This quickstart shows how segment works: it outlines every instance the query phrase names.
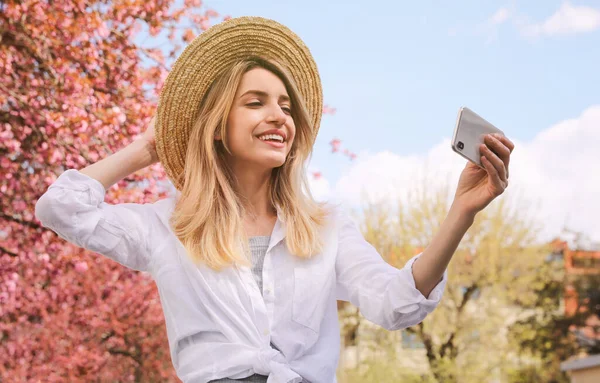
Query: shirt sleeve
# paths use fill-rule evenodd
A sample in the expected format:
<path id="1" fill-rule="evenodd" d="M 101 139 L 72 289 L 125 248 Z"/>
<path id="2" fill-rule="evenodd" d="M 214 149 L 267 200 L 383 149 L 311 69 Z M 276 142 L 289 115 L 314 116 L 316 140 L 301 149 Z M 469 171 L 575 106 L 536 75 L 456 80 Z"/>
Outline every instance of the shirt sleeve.
<path id="1" fill-rule="evenodd" d="M 104 186 L 97 180 L 74 169 L 70 169 L 61 174 L 58 178 L 39 199 L 35 206 L 35 215 L 44 227 L 51 229 L 62 238 L 78 246 L 101 254 L 129 268 L 139 271 L 149 271 L 150 240 L 156 219 L 156 214 L 151 204 L 124 203 L 113 205 L 104 202 L 105 194 Z"/>
<path id="2" fill-rule="evenodd" d="M 410 259 L 402 269 L 398 269 L 385 262 L 375 248 L 365 240 L 355 223 L 346 214 L 339 214 L 338 218 L 340 222 L 336 263 L 336 279 L 337 299 L 348 301 L 357 306 L 365 318 L 389 330 L 396 330 L 409 327 L 419 323 L 436 308 L 442 297 L 447 280 L 447 269 L 444 273 L 443 277 L 426 298 L 415 286 L 415 282 L 412 271 L 412 266 L 421 254 L 417 255 Z"/>

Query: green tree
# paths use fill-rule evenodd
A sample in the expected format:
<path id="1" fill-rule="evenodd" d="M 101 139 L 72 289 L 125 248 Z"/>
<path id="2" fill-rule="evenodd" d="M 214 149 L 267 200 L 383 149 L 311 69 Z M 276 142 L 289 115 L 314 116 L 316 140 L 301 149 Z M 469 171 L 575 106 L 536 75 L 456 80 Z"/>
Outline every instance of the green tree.
<path id="1" fill-rule="evenodd" d="M 560 369 L 560 363 L 572 356 L 584 353 L 596 354 L 600 352 L 600 344 L 597 323 L 597 319 L 600 314 L 600 274 L 589 268 L 590 273 L 566 273 L 564 263 L 564 249 L 558 247 L 549 256 L 542 272 L 537 275 L 532 287 L 534 294 L 528 299 L 517 299 L 516 304 L 528 309 L 529 314 L 513 324 L 510 330 L 511 338 L 519 347 L 523 353 L 537 358 L 541 361 L 538 374 L 544 382 L 569 382 L 568 378 Z M 563 303 L 566 298 L 570 298 L 574 306 L 571 310 L 566 310 Z M 514 382 L 518 382 L 520 374 L 532 374 L 531 369 L 517 372 Z"/>
<path id="2" fill-rule="evenodd" d="M 410 333 L 415 334 L 423 344 L 429 369 L 438 382 L 479 382 L 489 380 L 490 376 L 505 379 L 510 370 L 509 366 L 517 367 L 528 362 L 519 358 L 518 350 L 508 339 L 509 326 L 524 315 L 523 309 L 515 304 L 518 297 L 534 300 L 535 292 L 531 287 L 540 277 L 538 273 L 545 263 L 550 248 L 538 243 L 539 228 L 523 206 L 509 202 L 507 198 L 500 198 L 478 215 L 460 245 L 449 266 L 449 282 L 440 306 L 420 324 L 406 330 Z M 396 267 L 402 267 L 408 259 L 426 247 L 436 232 L 450 207 L 449 188 L 443 187 L 435 190 L 424 188 L 414 188 L 407 198 L 395 207 L 385 204 L 371 204 L 366 206 L 362 219 L 362 231 L 368 241 L 374 245 L 387 262 Z"/>

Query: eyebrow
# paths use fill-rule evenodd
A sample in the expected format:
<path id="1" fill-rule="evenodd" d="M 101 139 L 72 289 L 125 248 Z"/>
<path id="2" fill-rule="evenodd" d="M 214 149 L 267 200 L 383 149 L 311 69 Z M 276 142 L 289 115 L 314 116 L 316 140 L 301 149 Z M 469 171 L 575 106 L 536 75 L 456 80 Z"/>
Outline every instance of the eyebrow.
<path id="1" fill-rule="evenodd" d="M 240 96 L 240 99 L 248 94 L 253 94 L 264 97 L 268 97 L 268 93 L 258 90 L 249 90 Z M 287 95 L 283 94 L 279 96 L 279 100 L 290 101 L 290 97 Z"/>

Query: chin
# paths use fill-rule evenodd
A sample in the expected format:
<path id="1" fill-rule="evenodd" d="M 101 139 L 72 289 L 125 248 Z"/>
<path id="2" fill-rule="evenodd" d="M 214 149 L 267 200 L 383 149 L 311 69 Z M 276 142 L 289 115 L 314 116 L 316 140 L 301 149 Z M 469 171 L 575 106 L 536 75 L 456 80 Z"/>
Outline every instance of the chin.
<path id="1" fill-rule="evenodd" d="M 280 167 L 284 164 L 286 159 L 285 157 L 280 157 L 282 158 L 271 158 L 261 161 L 262 165 L 266 168 L 270 168 L 271 169 Z"/>
<path id="2" fill-rule="evenodd" d="M 284 165 L 285 161 L 285 160 L 281 161 L 271 162 L 266 166 L 271 169 L 278 168 Z"/>

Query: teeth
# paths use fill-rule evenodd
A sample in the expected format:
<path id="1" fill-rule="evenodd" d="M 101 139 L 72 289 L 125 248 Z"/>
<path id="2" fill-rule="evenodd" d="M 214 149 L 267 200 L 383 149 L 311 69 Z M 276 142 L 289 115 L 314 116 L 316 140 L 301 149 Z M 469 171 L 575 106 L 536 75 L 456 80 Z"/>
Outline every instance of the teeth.
<path id="1" fill-rule="evenodd" d="M 279 135 L 275 134 L 269 134 L 258 137 L 258 138 L 264 141 L 271 139 L 274 139 L 280 142 L 283 142 L 283 137 Z"/>

